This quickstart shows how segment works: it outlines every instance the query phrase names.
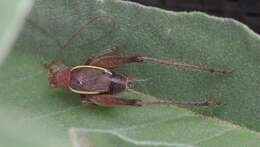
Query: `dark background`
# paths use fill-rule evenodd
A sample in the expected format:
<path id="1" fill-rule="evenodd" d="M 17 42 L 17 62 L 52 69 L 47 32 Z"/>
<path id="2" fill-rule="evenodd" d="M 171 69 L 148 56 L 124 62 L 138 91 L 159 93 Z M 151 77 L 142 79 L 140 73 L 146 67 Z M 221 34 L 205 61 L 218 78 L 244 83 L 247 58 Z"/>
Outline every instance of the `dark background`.
<path id="1" fill-rule="evenodd" d="M 259 34 L 260 34 L 260 1 L 258 0 L 128 0 L 130 1 L 137 2 L 144 5 L 157 7 L 168 10 L 177 11 L 199 11 L 207 13 L 213 15 L 217 16 L 233 18 L 247 25 L 252 29 Z"/>

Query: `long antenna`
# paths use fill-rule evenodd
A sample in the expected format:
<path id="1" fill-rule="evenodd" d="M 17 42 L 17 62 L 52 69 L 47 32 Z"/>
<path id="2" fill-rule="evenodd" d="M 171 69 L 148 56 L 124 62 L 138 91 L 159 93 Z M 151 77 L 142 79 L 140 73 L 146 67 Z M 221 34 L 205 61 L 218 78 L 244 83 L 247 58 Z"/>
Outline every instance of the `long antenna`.
<path id="1" fill-rule="evenodd" d="M 57 54 L 55 55 L 54 60 L 56 60 L 57 59 L 59 54 L 61 54 L 61 52 L 69 46 L 69 45 L 73 40 L 74 39 L 83 32 L 86 27 L 90 24 L 94 22 L 99 19 L 109 18 L 112 21 L 113 25 L 112 29 L 109 32 L 102 36 L 92 41 L 97 41 L 111 34 L 113 31 L 115 27 L 115 22 L 111 17 L 107 16 L 97 16 L 99 17 L 95 17 L 93 18 L 85 24 L 75 33 L 69 38 L 63 46 L 59 49 Z"/>
<path id="2" fill-rule="evenodd" d="M 31 25 L 36 28 L 47 37 L 53 39 L 55 42 L 60 48 L 52 61 L 48 64 L 44 64 L 44 67 L 48 69 L 50 66 L 58 60 L 58 54 L 68 47 L 69 45 L 73 40 L 74 39 L 83 32 L 84 29 L 90 24 L 99 19 L 102 19 L 107 18 L 111 20 L 113 24 L 112 25 L 112 29 L 104 35 L 94 40 L 91 41 L 94 42 L 106 37 L 107 36 L 111 34 L 115 28 L 116 24 L 112 17 L 106 16 L 98 16 L 93 18 L 85 24 L 75 33 L 68 39 L 64 45 L 61 45 L 61 43 L 55 37 L 50 34 L 43 28 L 32 20 L 30 19 L 25 20 Z"/>
<path id="3" fill-rule="evenodd" d="M 38 24 L 29 18 L 28 19 L 27 17 L 26 22 L 33 27 L 38 29 L 38 31 L 45 35 L 47 38 L 51 38 L 58 46 L 59 47 L 60 47 L 61 49 L 62 45 L 58 40 L 58 39 L 53 36 L 52 35 L 47 32 L 49 31 L 47 31 Z"/>

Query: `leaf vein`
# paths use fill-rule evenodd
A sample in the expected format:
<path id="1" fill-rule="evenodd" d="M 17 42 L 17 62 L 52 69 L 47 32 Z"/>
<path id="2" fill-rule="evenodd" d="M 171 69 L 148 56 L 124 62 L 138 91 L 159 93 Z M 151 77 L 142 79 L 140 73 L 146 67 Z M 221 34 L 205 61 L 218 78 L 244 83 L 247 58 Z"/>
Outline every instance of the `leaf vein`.
<path id="1" fill-rule="evenodd" d="M 195 145 L 203 142 L 204 142 L 214 139 L 227 133 L 228 132 L 232 131 L 236 128 L 230 128 L 225 130 L 221 132 L 220 132 L 208 137 L 204 138 L 200 140 L 198 140 L 192 143 L 190 143 Z"/>
<path id="2" fill-rule="evenodd" d="M 86 133 L 97 133 L 110 134 L 115 136 L 123 140 L 124 141 L 128 142 L 132 144 L 139 145 L 156 146 L 174 147 L 194 147 L 194 145 L 184 144 L 169 142 L 154 141 L 148 140 L 142 141 L 133 139 L 118 132 L 113 130 L 95 129 L 76 128 L 70 128 L 69 131 L 69 136 L 73 146 L 76 147 L 80 147 L 80 144 L 76 141 L 78 140 L 77 133 L 81 132 Z"/>

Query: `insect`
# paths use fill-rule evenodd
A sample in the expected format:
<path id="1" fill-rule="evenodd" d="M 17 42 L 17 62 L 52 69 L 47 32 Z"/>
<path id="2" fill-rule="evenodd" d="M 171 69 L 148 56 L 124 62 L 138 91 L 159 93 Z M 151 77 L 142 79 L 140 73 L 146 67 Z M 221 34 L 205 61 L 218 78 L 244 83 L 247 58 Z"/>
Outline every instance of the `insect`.
<path id="1" fill-rule="evenodd" d="M 69 67 L 63 64 L 59 59 L 55 58 L 47 67 L 49 74 L 48 80 L 51 87 L 73 92 L 79 94 L 82 103 L 91 103 L 95 104 L 99 106 L 111 107 L 123 105 L 136 106 L 159 105 L 175 105 L 185 107 L 195 107 L 199 106 L 212 107 L 222 105 L 222 102 L 218 101 L 186 101 L 181 102 L 177 101 L 146 101 L 139 99 L 130 99 L 120 98 L 113 95 L 124 91 L 133 89 L 136 79 L 130 78 L 124 75 L 117 73 L 113 71 L 114 69 L 127 64 L 132 63 L 137 63 L 150 62 L 157 63 L 163 65 L 173 66 L 178 68 L 182 68 L 197 71 L 201 71 L 216 74 L 226 75 L 231 71 L 218 69 L 213 69 L 205 67 L 182 63 L 178 63 L 173 61 L 168 60 L 164 60 L 157 58 L 146 56 L 139 55 L 133 56 L 107 56 L 121 48 L 113 48 L 102 50 L 89 56 L 82 65 L 78 65 L 73 67 Z M 80 31 L 73 35 L 74 37 L 81 32 Z"/>

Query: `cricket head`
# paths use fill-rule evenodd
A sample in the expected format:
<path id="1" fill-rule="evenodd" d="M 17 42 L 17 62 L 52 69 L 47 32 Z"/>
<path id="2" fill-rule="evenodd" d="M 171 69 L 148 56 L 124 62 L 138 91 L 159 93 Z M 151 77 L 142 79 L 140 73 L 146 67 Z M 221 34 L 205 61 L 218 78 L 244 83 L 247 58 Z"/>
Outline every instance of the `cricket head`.
<path id="1" fill-rule="evenodd" d="M 70 72 L 70 68 L 69 68 L 63 64 L 60 60 L 56 59 L 49 64 L 45 66 L 48 70 L 48 78 L 49 84 L 51 87 L 60 89 L 65 90 L 69 90 L 69 86 Z"/>

